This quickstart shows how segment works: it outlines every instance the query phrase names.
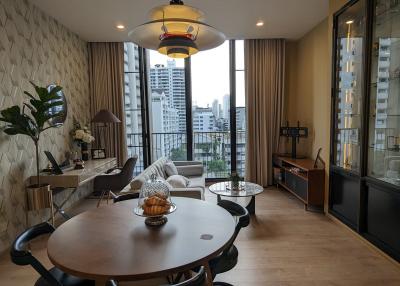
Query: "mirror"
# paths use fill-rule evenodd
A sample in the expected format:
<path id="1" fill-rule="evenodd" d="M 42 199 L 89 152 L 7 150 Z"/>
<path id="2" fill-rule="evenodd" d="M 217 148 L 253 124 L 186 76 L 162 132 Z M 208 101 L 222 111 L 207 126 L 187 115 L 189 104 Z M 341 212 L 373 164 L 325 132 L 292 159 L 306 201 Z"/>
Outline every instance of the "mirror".
<path id="1" fill-rule="evenodd" d="M 62 105 L 56 106 L 51 109 L 50 110 L 49 114 L 54 114 L 59 112 L 63 112 L 61 116 L 55 117 L 49 120 L 49 124 L 52 125 L 60 125 L 65 122 L 67 115 L 68 108 L 67 107 L 67 101 L 63 91 L 63 89 L 56 94 L 59 96 L 59 99 L 56 99 L 51 102 L 60 101 L 64 102 L 63 103 Z M 50 91 L 55 87 L 58 85 L 54 84 L 49 84 L 47 88 L 49 92 Z"/>

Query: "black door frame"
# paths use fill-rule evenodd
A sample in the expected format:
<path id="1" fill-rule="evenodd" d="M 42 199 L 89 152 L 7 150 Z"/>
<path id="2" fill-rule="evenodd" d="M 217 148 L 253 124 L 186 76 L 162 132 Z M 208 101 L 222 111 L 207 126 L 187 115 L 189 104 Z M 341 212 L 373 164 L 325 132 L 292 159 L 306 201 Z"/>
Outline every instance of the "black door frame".
<path id="1" fill-rule="evenodd" d="M 151 164 L 152 160 L 151 148 L 152 140 L 149 119 L 149 94 L 150 96 L 148 81 L 149 68 L 146 49 L 139 47 L 139 54 L 141 91 L 142 111 L 142 129 L 144 169 L 146 168 Z M 237 149 L 236 142 L 236 133 L 237 129 L 236 122 L 236 49 L 235 40 L 229 40 L 229 77 L 230 81 L 229 85 L 230 93 L 230 123 L 231 165 L 231 172 L 236 171 L 237 167 L 237 162 L 236 153 Z M 191 57 L 185 59 L 185 63 L 184 67 L 185 71 L 185 92 L 186 96 L 185 100 L 186 108 L 186 125 L 187 147 L 187 160 L 193 160 L 193 138 L 192 105 L 192 90 L 191 67 Z M 207 181 L 219 181 L 224 180 L 227 178 L 206 178 Z"/>

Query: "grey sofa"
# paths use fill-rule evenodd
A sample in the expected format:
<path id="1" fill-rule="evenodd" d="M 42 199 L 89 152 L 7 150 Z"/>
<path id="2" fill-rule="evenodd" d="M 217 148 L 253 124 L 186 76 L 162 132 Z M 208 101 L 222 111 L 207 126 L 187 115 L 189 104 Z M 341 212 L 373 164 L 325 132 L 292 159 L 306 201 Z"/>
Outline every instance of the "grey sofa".
<path id="1" fill-rule="evenodd" d="M 172 196 L 183 197 L 187 197 L 199 199 L 204 200 L 205 184 L 205 180 L 204 169 L 202 163 L 197 161 L 176 161 L 173 163 L 177 166 L 178 174 L 186 177 L 189 179 L 189 183 L 187 187 L 183 188 L 174 188 L 170 191 Z M 162 157 L 156 161 L 151 165 L 147 168 L 140 174 L 133 179 L 130 184 L 125 187 L 121 192 L 121 194 L 128 193 L 132 193 L 139 192 L 141 187 L 143 183 L 149 180 L 154 173 L 159 177 L 167 179 L 168 177 L 164 169 L 164 164 L 169 161 L 166 157 Z"/>

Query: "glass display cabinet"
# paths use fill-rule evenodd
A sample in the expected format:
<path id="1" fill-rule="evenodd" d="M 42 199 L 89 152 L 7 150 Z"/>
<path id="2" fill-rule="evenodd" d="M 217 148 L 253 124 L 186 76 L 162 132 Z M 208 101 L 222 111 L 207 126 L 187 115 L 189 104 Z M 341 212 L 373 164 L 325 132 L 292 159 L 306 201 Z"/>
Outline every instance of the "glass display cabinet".
<path id="1" fill-rule="evenodd" d="M 364 2 L 359 1 L 337 17 L 335 43 L 336 49 L 335 78 L 336 76 L 334 102 L 335 113 L 334 124 L 334 153 L 333 161 L 336 166 L 359 173 L 360 169 L 360 137 L 363 96 L 363 83 L 364 77 L 363 62 L 365 39 L 365 23 Z"/>
<path id="2" fill-rule="evenodd" d="M 377 179 L 384 181 L 400 186 L 400 8 L 399 1 L 385 1 L 381 0 L 376 2 L 375 16 L 373 21 L 371 67 L 370 101 L 369 120 L 369 136 L 368 175 Z"/>
<path id="3" fill-rule="evenodd" d="M 354 0 L 349 2 L 334 15 L 333 34 L 332 104 L 331 135 L 330 180 L 329 212 L 400 262 L 400 56 L 400 0 Z"/>

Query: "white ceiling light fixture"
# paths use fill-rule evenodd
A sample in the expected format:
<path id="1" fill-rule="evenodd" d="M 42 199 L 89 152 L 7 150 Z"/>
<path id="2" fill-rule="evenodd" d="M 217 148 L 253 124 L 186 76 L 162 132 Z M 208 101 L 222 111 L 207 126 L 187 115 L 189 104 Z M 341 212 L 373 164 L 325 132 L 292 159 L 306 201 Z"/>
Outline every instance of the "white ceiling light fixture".
<path id="1" fill-rule="evenodd" d="M 260 27 L 264 26 L 264 21 L 260 20 L 259 19 L 256 23 L 257 28 L 258 27 Z"/>
<path id="2" fill-rule="evenodd" d="M 130 38 L 138 45 L 148 49 L 157 50 L 161 53 L 173 58 L 186 58 L 200 51 L 211 49 L 221 45 L 225 40 L 225 35 L 204 22 L 204 13 L 196 8 L 185 5 L 181 0 L 171 0 L 169 5 L 164 5 L 153 8 L 149 13 L 150 21 L 137 27 L 129 33 Z"/>
<path id="3" fill-rule="evenodd" d="M 117 24 L 119 25 L 116 25 L 116 28 L 120 30 L 124 30 L 125 28 L 125 26 L 121 24 Z"/>

